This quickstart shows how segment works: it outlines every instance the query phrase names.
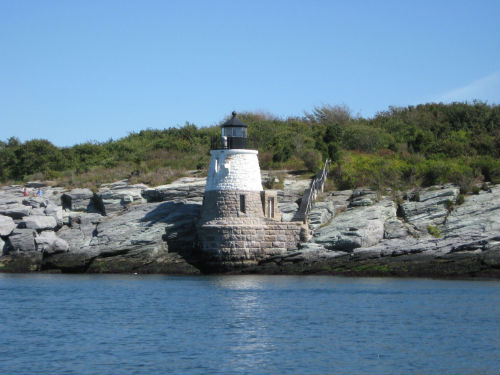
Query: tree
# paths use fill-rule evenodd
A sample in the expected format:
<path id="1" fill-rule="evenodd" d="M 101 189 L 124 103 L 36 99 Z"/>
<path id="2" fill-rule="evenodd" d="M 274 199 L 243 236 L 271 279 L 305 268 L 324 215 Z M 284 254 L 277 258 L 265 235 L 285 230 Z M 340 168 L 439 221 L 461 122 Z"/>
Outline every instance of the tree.
<path id="1" fill-rule="evenodd" d="M 347 106 L 343 105 L 324 105 L 320 107 L 314 107 L 312 113 L 305 112 L 305 119 L 313 123 L 332 124 L 338 123 L 339 124 L 345 124 L 351 120 L 351 110 Z"/>

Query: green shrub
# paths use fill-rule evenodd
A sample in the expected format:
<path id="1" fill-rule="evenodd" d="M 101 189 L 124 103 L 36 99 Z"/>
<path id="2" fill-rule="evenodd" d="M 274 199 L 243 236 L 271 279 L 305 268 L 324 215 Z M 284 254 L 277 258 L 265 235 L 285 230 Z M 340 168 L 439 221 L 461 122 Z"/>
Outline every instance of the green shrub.
<path id="1" fill-rule="evenodd" d="M 357 150 L 367 152 L 373 152 L 384 148 L 388 148 L 391 143 L 395 143 L 392 136 L 383 130 L 374 128 L 363 124 L 354 124 L 345 128 L 343 135 L 343 143 L 346 148 L 352 150 Z"/>
<path id="2" fill-rule="evenodd" d="M 321 167 L 322 161 L 322 156 L 320 152 L 315 150 L 309 150 L 305 151 L 302 157 L 304 164 L 309 171 L 314 172 L 318 171 Z"/>
<path id="3" fill-rule="evenodd" d="M 368 186 L 378 189 L 389 187 L 400 189 L 454 182 L 459 185 L 463 194 L 472 190 L 474 185 L 481 181 L 500 184 L 500 106 L 476 103 L 428 104 L 401 108 L 391 107 L 370 119 L 353 116 L 346 106 L 320 106 L 301 117 L 280 118 L 266 113 L 241 113 L 239 118 L 248 124 L 249 144 L 258 148 L 260 165 L 264 169 L 316 170 L 325 158 L 330 158 L 334 163 L 331 176 L 337 188 L 341 189 Z M 132 178 L 150 182 L 163 180 L 161 171 L 176 170 L 181 174 L 188 170 L 204 170 L 208 164 L 211 139 L 219 137 L 221 127 L 215 126 L 199 128 L 187 122 L 184 126 L 160 130 L 148 129 L 132 133 L 123 138 L 104 142 L 89 142 L 69 147 L 56 147 L 46 140 L 31 140 L 24 143 L 13 137 L 0 142 L 0 183 L 17 182 L 36 176 L 53 179 L 67 183 L 94 185 L 114 179 Z"/>
<path id="4" fill-rule="evenodd" d="M 434 226 L 430 225 L 427 226 L 428 233 L 432 235 L 433 237 L 437 238 L 441 238 L 442 236 L 438 228 Z"/>
<path id="5" fill-rule="evenodd" d="M 267 189 L 279 189 L 283 187 L 283 181 L 282 181 L 275 175 L 274 174 L 270 174 L 267 179 L 264 183 L 264 187 Z"/>

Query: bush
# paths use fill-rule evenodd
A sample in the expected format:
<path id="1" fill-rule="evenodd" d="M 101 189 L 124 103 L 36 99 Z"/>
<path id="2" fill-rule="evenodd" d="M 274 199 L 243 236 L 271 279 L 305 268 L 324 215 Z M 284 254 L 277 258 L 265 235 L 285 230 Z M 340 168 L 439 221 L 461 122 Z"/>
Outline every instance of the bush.
<path id="1" fill-rule="evenodd" d="M 438 228 L 434 226 L 430 225 L 427 226 L 428 233 L 432 235 L 433 237 L 437 238 L 441 238 L 442 236 Z"/>
<path id="2" fill-rule="evenodd" d="M 309 171 L 314 172 L 315 172 L 321 168 L 322 160 L 322 156 L 320 152 L 315 150 L 309 150 L 305 151 L 302 157 L 304 164 Z"/>
<path id="3" fill-rule="evenodd" d="M 432 185 L 453 182 L 460 186 L 462 193 L 470 191 L 474 185 L 483 182 L 500 183 L 500 106 L 475 103 L 429 104 L 399 108 L 391 107 L 370 119 L 353 116 L 346 106 L 321 106 L 302 117 L 281 118 L 264 113 L 242 113 L 239 118 L 250 126 L 248 144 L 258 148 L 260 164 L 263 169 L 303 169 L 316 170 L 326 157 L 335 162 L 332 178 L 338 188 L 350 188 L 365 185 L 379 189 L 385 187 L 402 188 Z M 0 183 L 19 182 L 33 175 L 65 181 L 72 175 L 72 180 L 92 185 L 115 177 L 120 179 L 140 176 L 149 181 L 161 181 L 159 171 L 205 169 L 208 162 L 211 139 L 220 135 L 220 128 L 216 126 L 199 128 L 187 122 L 184 127 L 174 127 L 162 130 L 146 129 L 120 139 L 99 143 L 85 143 L 71 147 L 58 148 L 45 139 L 22 142 L 15 138 L 0 142 Z"/>
<path id="4" fill-rule="evenodd" d="M 472 167 L 476 169 L 476 171 L 482 175 L 485 181 L 495 183 L 500 183 L 500 160 L 488 155 L 483 155 L 476 158 L 471 163 Z"/>
<path id="5" fill-rule="evenodd" d="M 394 143 L 394 138 L 383 130 L 360 124 L 348 126 L 344 131 L 343 136 L 343 141 L 344 145 L 347 149 L 368 152 L 373 152 L 385 148 L 389 148 L 390 144 Z"/>

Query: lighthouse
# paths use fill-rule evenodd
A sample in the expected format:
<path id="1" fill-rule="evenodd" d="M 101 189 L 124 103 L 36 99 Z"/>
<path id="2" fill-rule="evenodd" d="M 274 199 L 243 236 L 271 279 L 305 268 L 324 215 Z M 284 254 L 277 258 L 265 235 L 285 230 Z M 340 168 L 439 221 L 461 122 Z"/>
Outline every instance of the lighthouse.
<path id="1" fill-rule="evenodd" d="M 278 209 L 277 192 L 273 190 L 264 190 L 262 184 L 257 150 L 249 149 L 247 142 L 248 125 L 242 122 L 233 111 L 231 118 L 222 125 L 220 143 L 212 150 L 200 219 L 198 229 L 202 253 L 208 268 L 218 270 L 230 270 L 254 265 L 271 256 L 282 254 L 289 250 L 297 247 L 300 240 L 301 232 L 305 229 L 302 223 L 297 222 L 287 223 L 281 222 L 281 216 Z"/>

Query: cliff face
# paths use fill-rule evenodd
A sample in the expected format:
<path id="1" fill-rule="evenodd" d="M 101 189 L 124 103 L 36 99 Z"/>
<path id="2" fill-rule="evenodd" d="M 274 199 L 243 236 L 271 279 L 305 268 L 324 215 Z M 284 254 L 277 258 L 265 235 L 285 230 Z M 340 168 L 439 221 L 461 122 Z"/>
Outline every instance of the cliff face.
<path id="1" fill-rule="evenodd" d="M 151 188 L 144 185 L 128 185 L 125 181 L 104 185 L 96 194 L 86 188 L 67 191 L 58 187 L 43 187 L 43 197 L 33 196 L 23 197 L 23 186 L 0 187 L 0 272 L 122 272 L 194 274 L 203 269 L 196 232 L 205 184 L 204 178 L 184 178 L 172 184 Z M 319 273 L 357 275 L 412 275 L 462 277 L 475 276 L 500 277 L 500 186 L 491 186 L 460 201 L 458 188 L 449 184 L 403 194 L 388 191 L 382 194 L 365 189 L 327 193 L 314 205 L 309 217 L 312 238 L 301 244 L 299 249 L 265 259 L 259 265 L 236 272 L 282 273 Z M 306 182 L 288 178 L 284 184 L 285 188 L 277 193 L 283 221 L 290 220 L 298 206 L 297 201 Z M 31 192 L 39 187 L 32 184 Z"/>

